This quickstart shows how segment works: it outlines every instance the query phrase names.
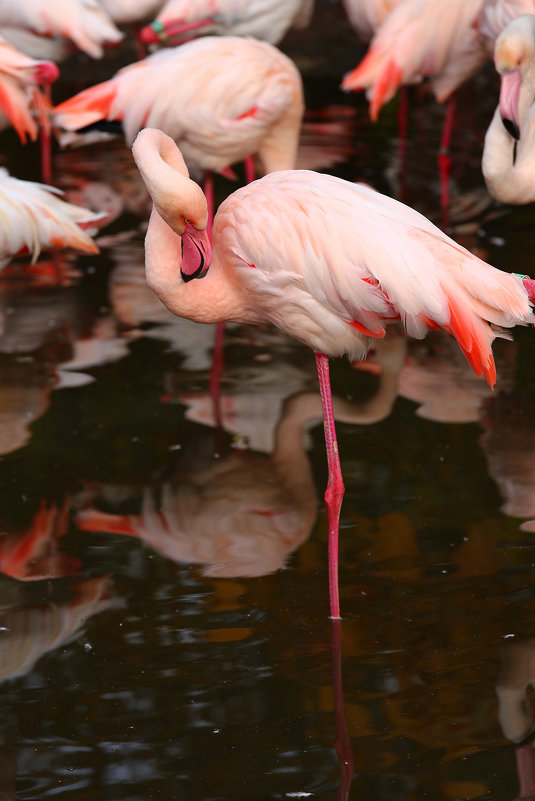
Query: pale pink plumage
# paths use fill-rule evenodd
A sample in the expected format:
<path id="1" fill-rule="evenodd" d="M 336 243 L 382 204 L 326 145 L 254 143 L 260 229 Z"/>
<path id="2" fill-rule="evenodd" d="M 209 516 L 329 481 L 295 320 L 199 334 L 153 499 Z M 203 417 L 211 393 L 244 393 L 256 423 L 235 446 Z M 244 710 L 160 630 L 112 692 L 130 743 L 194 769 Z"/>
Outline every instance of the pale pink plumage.
<path id="1" fill-rule="evenodd" d="M 312 15 L 314 0 L 168 0 L 157 16 L 155 23 L 142 30 L 142 38 L 146 41 L 164 41 L 178 35 L 194 35 L 198 32 L 211 34 L 231 36 L 251 36 L 276 45 L 291 27 L 305 27 L 309 22 Z"/>
<path id="2" fill-rule="evenodd" d="M 308 171 L 282 171 L 268 176 L 230 195 L 219 208 L 213 227 L 213 262 L 204 281 L 184 284 L 176 280 L 181 263 L 180 250 L 185 216 L 198 230 L 206 226 L 206 210 L 203 192 L 187 176 L 172 142 L 158 131 L 141 131 L 133 151 L 155 204 L 146 242 L 147 273 L 150 284 L 172 312 L 204 322 L 228 319 L 248 323 L 271 322 L 320 353 L 362 359 L 374 338 L 383 337 L 388 321 L 400 318 L 411 337 L 422 338 L 430 326 L 449 329 L 478 374 L 483 374 L 492 385 L 495 377 L 491 343 L 496 333 L 487 323 L 509 327 L 532 320 L 527 294 L 519 279 L 496 270 L 455 243 L 419 213 L 364 186 Z"/>
<path id="3" fill-rule="evenodd" d="M 104 44 L 117 44 L 123 36 L 104 9 L 96 0 L 3 0 L 0 4 L 0 26 L 20 27 L 41 35 L 53 37 L 61 36 L 70 40 L 81 50 L 94 58 L 102 58 Z"/>
<path id="4" fill-rule="evenodd" d="M 486 61 L 487 55 L 475 29 L 475 22 L 484 0 L 404 0 L 388 16 L 371 41 L 369 50 L 363 61 L 343 80 L 342 87 L 347 90 L 367 90 L 370 100 L 370 115 L 375 121 L 382 105 L 392 98 L 400 86 L 421 81 L 425 78 L 430 78 L 433 91 L 440 103 L 448 98 L 458 86 L 474 74 Z"/>
<path id="5" fill-rule="evenodd" d="M 36 140 L 40 126 L 49 131 L 48 105 L 44 96 L 38 88 L 38 84 L 49 83 L 58 78 L 59 72 L 55 64 L 48 61 L 32 59 L 19 51 L 0 37 L 0 128 L 10 124 L 14 127 L 21 141 L 25 143 L 28 137 L 32 140 Z"/>
<path id="6" fill-rule="evenodd" d="M 10 176 L 5 169 L 0 168 L 0 266 L 8 262 L 13 256 L 24 253 L 29 253 L 35 261 L 42 250 L 53 248 L 73 248 L 77 250 L 93 253 L 99 252 L 89 232 L 83 229 L 98 223 L 103 215 L 94 213 L 88 209 L 66 202 L 59 197 L 62 193 L 55 188 L 33 182 L 20 180 Z"/>
<path id="7" fill-rule="evenodd" d="M 511 21 L 524 14 L 531 14 L 535 13 L 535 0 L 484 0 L 484 3 L 478 16 L 476 25 L 479 33 L 486 41 L 487 48 L 492 52 L 494 43 L 497 38 L 504 29 Z"/>
<path id="8" fill-rule="evenodd" d="M 371 38 L 393 10 L 398 5 L 405 0 L 341 0 L 352 26 L 363 41 L 367 41 Z"/>
<path id="9" fill-rule="evenodd" d="M 85 91 L 55 108 L 54 122 L 60 127 L 71 131 L 102 119 L 122 121 L 127 142 L 131 144 L 140 128 L 151 126 L 161 128 L 178 143 L 191 169 L 220 171 L 256 152 L 266 172 L 294 166 L 303 109 L 303 96 L 300 75 L 291 60 L 268 43 L 236 37 L 207 37 L 173 49 L 160 51 L 137 63 L 120 70 L 114 78 Z"/>

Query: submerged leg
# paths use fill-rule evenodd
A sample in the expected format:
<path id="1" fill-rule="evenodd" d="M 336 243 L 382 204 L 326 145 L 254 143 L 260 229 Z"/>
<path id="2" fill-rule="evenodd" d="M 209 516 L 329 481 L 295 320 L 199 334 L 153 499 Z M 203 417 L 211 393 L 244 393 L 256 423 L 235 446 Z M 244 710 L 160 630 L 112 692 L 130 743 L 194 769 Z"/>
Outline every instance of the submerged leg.
<path id="1" fill-rule="evenodd" d="M 344 492 L 344 485 L 341 471 L 333 410 L 330 382 L 328 357 L 323 354 L 316 353 L 316 362 L 322 405 L 328 469 L 328 483 L 325 496 L 328 515 L 329 537 L 329 588 L 331 619 L 340 619 L 339 587 L 338 582 L 338 548 L 340 511 Z"/>
<path id="2" fill-rule="evenodd" d="M 48 185 L 52 183 L 52 145 L 50 131 L 41 126 L 40 131 L 39 138 L 41 165 L 41 175 L 43 183 Z M 43 93 L 52 107 L 52 91 L 50 83 L 43 86 Z"/>

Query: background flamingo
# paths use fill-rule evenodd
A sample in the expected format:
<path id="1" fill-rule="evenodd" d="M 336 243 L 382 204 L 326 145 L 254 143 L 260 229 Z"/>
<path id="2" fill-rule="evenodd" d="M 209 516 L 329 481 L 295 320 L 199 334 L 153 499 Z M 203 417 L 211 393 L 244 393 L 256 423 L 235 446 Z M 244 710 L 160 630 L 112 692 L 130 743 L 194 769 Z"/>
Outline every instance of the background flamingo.
<path id="1" fill-rule="evenodd" d="M 196 184 L 189 179 L 185 163 L 173 141 L 160 131 L 144 129 L 134 143 L 134 156 L 155 204 L 146 240 L 146 265 L 148 282 L 172 312 L 202 322 L 229 320 L 252 323 L 271 322 L 315 350 L 323 405 L 329 472 L 328 489 L 331 615 L 339 618 L 337 571 L 338 522 L 343 490 L 328 378 L 328 356 L 348 355 L 352 359 L 363 359 L 372 341 L 385 335 L 385 323 L 400 318 L 410 335 L 421 339 L 429 328 L 442 327 L 454 335 L 474 370 L 493 384 L 496 378 L 491 346 L 495 334 L 487 321 L 508 327 L 533 320 L 526 290 L 519 279 L 491 267 L 457 245 L 417 212 L 371 190 L 330 176 L 304 171 L 274 173 L 232 194 L 220 207 L 213 225 L 214 254 L 205 231 L 208 215 L 206 199 Z M 191 279 L 207 274 L 200 284 Z"/>
<path id="2" fill-rule="evenodd" d="M 234 163 L 257 153 L 263 172 L 294 167 L 304 104 L 301 78 L 293 62 L 268 43 L 238 37 L 210 37 L 183 45 L 179 48 L 157 52 L 146 59 L 121 70 L 111 80 L 84 91 L 55 108 L 54 123 L 66 131 L 74 131 L 104 119 L 121 121 L 127 143 L 132 144 L 137 132 L 146 125 L 160 128 L 178 143 L 191 170 L 198 175 L 206 171 L 225 172 Z"/>
<path id="3" fill-rule="evenodd" d="M 13 256 L 28 252 L 35 261 L 42 250 L 50 248 L 70 248 L 89 253 L 97 253 L 98 249 L 86 228 L 90 227 L 102 220 L 102 216 L 82 207 L 68 203 L 60 198 L 61 192 L 51 187 L 28 181 L 23 181 L 10 176 L 4 168 L 0 168 L 0 266 L 7 263 Z"/>
<path id="4" fill-rule="evenodd" d="M 305 27 L 309 24 L 313 10 L 314 0 L 168 0 L 154 21 L 140 32 L 142 40 L 148 44 L 162 42 L 186 36 L 190 37 L 199 33 L 224 35 L 251 36 L 276 45 L 291 27 Z"/>
<path id="5" fill-rule="evenodd" d="M 523 204 L 535 201 L 535 15 L 525 13 L 508 24 L 496 41 L 494 58 L 496 69 L 500 76 L 501 85 L 499 102 L 485 138 L 482 161 L 482 171 L 490 194 L 502 203 Z"/>
<path id="6" fill-rule="evenodd" d="M 2 0 L 0 7 L 0 27 L 4 26 L 24 29 L 43 36 L 68 38 L 80 50 L 94 58 L 101 58 L 104 52 L 104 44 L 116 44 L 121 41 L 123 35 L 97 0 Z"/>

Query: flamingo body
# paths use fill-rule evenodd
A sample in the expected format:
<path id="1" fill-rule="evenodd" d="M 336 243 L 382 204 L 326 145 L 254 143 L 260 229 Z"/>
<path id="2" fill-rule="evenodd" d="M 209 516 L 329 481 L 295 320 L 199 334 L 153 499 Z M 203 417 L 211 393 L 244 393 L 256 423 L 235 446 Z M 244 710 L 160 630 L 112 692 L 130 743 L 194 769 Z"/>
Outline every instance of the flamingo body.
<path id="1" fill-rule="evenodd" d="M 445 101 L 458 86 L 474 74 L 487 60 L 486 52 L 479 39 L 474 24 L 484 0 L 448 0 L 447 4 L 439 0 L 404 0 L 388 16 L 372 40 L 367 54 L 363 60 L 343 81 L 342 88 L 349 90 L 367 90 L 370 98 L 370 114 L 373 120 L 377 119 L 380 108 L 393 97 L 399 86 L 431 78 L 433 91 L 439 103 Z"/>
<path id="2" fill-rule="evenodd" d="M 38 88 L 38 84 L 53 82 L 60 74 L 54 62 L 33 59 L 22 53 L 0 37 L 0 128 L 12 125 L 23 143 L 29 138 L 33 140 L 37 139 L 39 124 L 48 131 L 49 125 L 47 101 Z"/>
<path id="3" fill-rule="evenodd" d="M 525 14 L 515 19 L 506 26 L 495 42 L 495 66 L 501 78 L 500 99 L 485 138 L 482 162 L 482 170 L 490 194 L 502 203 L 523 204 L 535 201 L 535 79 L 535 15 Z"/>
<path id="4" fill-rule="evenodd" d="M 257 152 L 266 172 L 294 165 L 303 110 L 302 82 L 297 69 L 287 57 L 268 43 L 236 37 L 206 37 L 173 49 L 162 50 L 137 63 L 120 70 L 114 78 L 85 91 L 55 108 L 55 123 L 67 130 L 74 130 L 102 119 L 121 120 L 127 141 L 130 145 L 141 127 L 152 126 L 162 129 L 179 144 L 190 169 L 219 171 Z"/>
<path id="5" fill-rule="evenodd" d="M 362 359 L 375 338 L 384 336 L 387 322 L 400 318 L 411 337 L 422 338 L 429 328 L 442 327 L 452 332 L 477 374 L 483 374 L 492 385 L 495 375 L 491 344 L 495 334 L 488 322 L 506 327 L 532 320 L 527 293 L 519 279 L 492 268 L 454 242 L 419 213 L 364 186 L 352 184 L 335 177 L 307 171 L 284 171 L 268 175 L 228 197 L 218 210 L 213 227 L 213 262 L 203 282 L 191 281 L 195 265 L 181 264 L 181 233 L 185 233 L 184 255 L 199 259 L 189 243 L 202 237 L 196 230 L 206 226 L 204 194 L 186 176 L 173 144 L 159 132 L 143 131 L 134 146 L 135 157 L 155 203 L 146 243 L 146 266 L 149 283 L 172 312 L 203 322 L 230 320 L 249 323 L 271 322 L 317 352 L 332 356 L 348 355 L 350 359 Z M 176 279 L 179 267 L 188 283 Z M 184 217 L 193 223 L 185 228 Z M 197 241 L 197 250 L 206 243 Z"/>
<path id="6" fill-rule="evenodd" d="M 535 0 L 485 0 L 477 19 L 477 29 L 481 37 L 485 39 L 489 50 L 492 53 L 495 41 L 508 24 L 518 17 L 524 14 L 531 14 L 535 13 Z"/>
<path id="7" fill-rule="evenodd" d="M 142 39 L 150 43 L 184 33 L 192 34 L 199 30 L 209 34 L 232 36 L 251 36 L 276 45 L 291 27 L 307 27 L 313 11 L 313 0 L 168 0 L 151 26 L 147 26 L 142 32 Z"/>
<path id="8" fill-rule="evenodd" d="M 122 39 L 123 35 L 97 0 L 2 0 L 0 7 L 0 25 L 26 29 L 40 35 L 52 37 L 61 36 L 70 40 L 81 50 L 94 58 L 102 58 L 104 44 L 116 44 Z"/>
<path id="9" fill-rule="evenodd" d="M 95 223 L 102 215 L 96 214 L 89 210 L 66 202 L 59 197 L 60 192 L 52 187 L 11 177 L 4 168 L 0 168 L 0 266 L 4 265 L 16 254 L 28 252 L 35 261 L 42 249 L 68 247 L 95 254 L 98 250 L 91 237 L 83 228 Z"/>
<path id="10" fill-rule="evenodd" d="M 384 22 L 390 13 L 402 0 L 343 0 L 343 5 L 349 20 L 352 26 L 363 41 L 368 41 Z"/>

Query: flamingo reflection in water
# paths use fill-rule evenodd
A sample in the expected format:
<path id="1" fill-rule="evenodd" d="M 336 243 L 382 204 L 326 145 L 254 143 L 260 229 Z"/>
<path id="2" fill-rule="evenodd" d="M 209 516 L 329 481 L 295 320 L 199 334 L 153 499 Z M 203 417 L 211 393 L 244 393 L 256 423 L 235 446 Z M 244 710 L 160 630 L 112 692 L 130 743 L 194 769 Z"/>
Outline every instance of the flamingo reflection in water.
<path id="1" fill-rule="evenodd" d="M 290 554 L 308 538 L 317 515 L 317 496 L 305 444 L 306 429 L 322 417 L 321 397 L 315 393 L 300 393 L 285 400 L 273 437 L 274 451 L 268 455 L 246 449 L 232 449 L 224 456 L 214 460 L 212 451 L 198 464 L 185 463 L 159 490 L 160 505 L 156 504 L 154 488 L 146 488 L 143 492 L 141 513 L 136 515 L 110 514 L 91 508 L 79 511 L 76 524 L 83 530 L 124 534 L 138 537 L 164 556 L 178 562 L 202 564 L 203 575 L 215 577 L 248 577 L 266 575 L 284 567 Z M 367 401 L 358 403 L 335 398 L 334 411 L 338 421 L 355 424 L 372 424 L 388 416 L 397 395 L 398 377 L 405 357 L 405 339 L 392 332 L 392 336 L 378 343 L 377 356 L 382 368 L 377 392 Z M 104 491 L 107 504 L 113 499 L 113 487 Z M 255 439 L 265 442 L 270 436 L 262 432 Z M 258 395 L 249 397 L 251 406 L 257 402 Z M 117 495 L 123 499 L 123 492 L 118 488 Z"/>
<path id="2" fill-rule="evenodd" d="M 113 596 L 112 584 L 108 576 L 81 580 L 74 584 L 71 600 L 56 603 L 52 602 L 35 606 L 4 607 L 0 613 L 0 624 L 2 628 L 2 649 L 0 653 L 0 681 L 22 676 L 30 672 L 38 660 L 45 654 L 70 642 L 78 636 L 89 618 L 120 603 Z"/>
<path id="3" fill-rule="evenodd" d="M 496 692 L 498 700 L 498 716 L 504 736 L 516 745 L 515 756 L 519 787 L 517 801 L 526 800 L 535 798 L 535 753 L 534 744 L 535 724 L 529 688 L 535 684 L 535 638 L 512 638 L 500 648 L 501 668 L 496 685 Z"/>

